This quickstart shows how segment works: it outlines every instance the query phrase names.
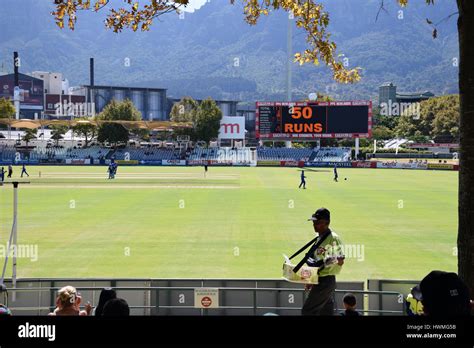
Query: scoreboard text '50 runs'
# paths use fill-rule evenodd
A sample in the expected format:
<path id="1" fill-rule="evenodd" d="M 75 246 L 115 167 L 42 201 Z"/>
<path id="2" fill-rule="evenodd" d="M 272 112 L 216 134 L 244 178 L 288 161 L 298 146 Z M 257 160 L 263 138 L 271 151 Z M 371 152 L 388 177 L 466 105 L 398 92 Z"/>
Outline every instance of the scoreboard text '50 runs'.
<path id="1" fill-rule="evenodd" d="M 274 140 L 283 139 L 303 139 L 307 140 L 321 138 L 355 138 L 370 137 L 372 125 L 372 103 L 369 101 L 342 101 L 337 102 L 256 102 L 256 136 L 260 139 L 270 139 Z"/>

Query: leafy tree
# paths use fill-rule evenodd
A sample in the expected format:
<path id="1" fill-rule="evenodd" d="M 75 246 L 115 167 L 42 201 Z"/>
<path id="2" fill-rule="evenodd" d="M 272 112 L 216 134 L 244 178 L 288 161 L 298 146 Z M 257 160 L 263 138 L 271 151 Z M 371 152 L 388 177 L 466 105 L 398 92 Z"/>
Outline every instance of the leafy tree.
<path id="1" fill-rule="evenodd" d="M 14 105 L 8 100 L 2 97 L 1 99 L 0 97 L 0 118 L 12 118 L 15 114 L 16 111 Z"/>
<path id="2" fill-rule="evenodd" d="M 459 96 L 455 95 L 449 95 L 429 99 L 420 103 L 420 118 L 415 118 L 407 113 L 401 116 L 398 124 L 396 128 L 396 133 L 401 137 L 417 141 L 423 140 L 432 139 L 438 136 L 444 136 L 448 135 L 454 138 L 458 138 L 459 134 Z"/>
<path id="3" fill-rule="evenodd" d="M 120 101 L 112 100 L 97 117 L 98 120 L 107 121 L 107 120 L 122 121 L 141 121 L 142 117 L 141 113 L 135 107 L 132 101 L 128 99 L 123 100 L 125 101 Z"/>
<path id="4" fill-rule="evenodd" d="M 171 121 L 176 122 L 190 122 L 194 126 L 191 128 L 184 128 L 175 130 L 175 135 L 189 135 L 192 141 L 198 141 L 200 140 L 208 142 L 212 139 L 217 138 L 220 126 L 220 121 L 222 118 L 222 112 L 214 101 L 210 98 L 199 103 L 190 97 L 183 97 L 179 102 L 174 104 L 170 114 Z"/>
<path id="5" fill-rule="evenodd" d="M 36 137 L 37 133 L 37 129 L 26 129 L 24 134 L 22 138 L 22 140 L 26 142 L 26 146 L 28 146 L 29 142 L 32 140 L 38 138 Z"/>
<path id="6" fill-rule="evenodd" d="M 56 141 L 56 146 L 58 146 L 59 140 L 63 139 L 63 135 L 68 131 L 68 127 L 66 126 L 53 126 L 51 127 L 52 131 L 51 138 L 52 139 Z"/>
<path id="7" fill-rule="evenodd" d="M 196 116 L 199 105 L 199 103 L 190 97 L 183 97 L 181 100 L 173 105 L 170 115 L 170 120 L 173 122 L 192 122 L 194 125 L 196 121 Z"/>
<path id="8" fill-rule="evenodd" d="M 136 128 L 132 128 L 128 131 L 136 137 L 143 141 L 150 141 L 150 132 L 146 129 Z"/>
<path id="9" fill-rule="evenodd" d="M 85 142 L 84 146 L 87 147 L 89 143 L 97 134 L 97 128 L 94 124 L 88 123 L 78 123 L 72 127 L 73 133 L 80 137 L 84 137 L 85 141 Z M 76 121 L 81 121 L 81 119 L 80 119 Z M 84 119 L 82 120 L 86 120 L 88 119 Z"/>
<path id="10" fill-rule="evenodd" d="M 194 141 L 199 140 L 197 137 L 196 132 L 197 112 L 199 107 L 199 103 L 190 97 L 183 97 L 181 100 L 173 105 L 170 115 L 170 120 L 173 122 L 191 122 L 193 126 L 192 128 L 181 128 L 174 131 L 174 136 L 181 135 L 186 135 L 190 136 L 190 139 Z"/>
<path id="11" fill-rule="evenodd" d="M 378 140 L 389 140 L 394 138 L 394 134 L 388 127 L 381 125 L 383 126 L 375 126 L 372 130 L 372 138 Z"/>
<path id="12" fill-rule="evenodd" d="M 459 130 L 460 112 L 459 95 L 447 95 L 429 100 L 425 107 L 430 109 L 430 112 L 434 113 L 435 117 L 433 122 L 431 135 L 434 137 L 447 136 L 451 136 L 455 140 L 459 139 Z"/>
<path id="13" fill-rule="evenodd" d="M 110 123 L 106 123 L 102 125 L 99 128 L 97 140 L 101 143 L 107 142 L 115 146 L 119 143 L 126 143 L 129 139 L 129 133 L 126 128 L 119 124 Z"/>
<path id="14" fill-rule="evenodd" d="M 428 136 L 430 129 L 423 133 L 421 129 L 422 129 L 421 124 L 421 120 L 411 117 L 413 116 L 403 115 L 399 117 L 399 121 L 397 126 L 395 130 L 395 134 L 400 138 L 405 138 L 413 140 L 414 136 L 422 136 L 420 135 Z"/>
<path id="15" fill-rule="evenodd" d="M 209 98 L 202 101 L 200 104 L 196 114 L 196 122 L 195 131 L 196 139 L 208 142 L 218 137 L 220 127 L 220 123 L 222 118 L 222 112 L 217 105 L 213 99 Z"/>
<path id="16" fill-rule="evenodd" d="M 460 104 L 461 109 L 459 134 L 460 138 L 459 209 L 458 252 L 458 269 L 461 276 L 473 292 L 474 289 L 474 216 L 472 204 L 474 195 L 474 161 L 471 160 L 474 150 L 474 85 L 474 44 L 474 0 L 456 0 L 458 8 L 458 32 L 460 52 L 459 61 L 459 70 Z M 256 24 L 261 15 L 267 15 L 271 10 L 280 8 L 294 14 L 297 26 L 305 30 L 308 47 L 303 53 L 296 53 L 295 58 L 300 64 L 309 63 L 317 64 L 321 61 L 332 69 L 334 80 L 344 83 L 351 83 L 360 80 L 359 68 L 347 70 L 338 58 L 335 43 L 330 40 L 329 23 L 329 14 L 324 11 L 323 5 L 315 0 L 240 0 L 244 5 L 245 20 L 252 25 Z M 182 6 L 186 6 L 190 0 L 150 0 L 140 3 L 127 0 L 123 3 L 126 8 L 111 8 L 106 20 L 106 26 L 118 33 L 125 28 L 147 31 L 157 17 L 170 12 L 178 12 Z M 58 26 L 62 29 L 67 18 L 69 28 L 73 30 L 77 17 L 77 10 L 92 9 L 97 12 L 107 4 L 110 0 L 57 0 L 54 15 Z M 403 7 L 408 6 L 409 0 L 393 0 Z M 433 37 L 437 38 L 437 30 L 434 26 Z M 428 4 L 434 4 L 435 0 L 424 0 Z M 381 0 L 381 9 L 384 7 Z"/>
<path id="17" fill-rule="evenodd" d="M 0 98 L 0 118 L 6 118 L 11 119 L 15 114 L 16 110 L 13 104 L 8 100 L 4 98 Z M 0 127 L 4 129 L 6 128 L 11 129 L 9 124 L 7 128 L 4 124 L 0 124 Z"/>
<path id="18" fill-rule="evenodd" d="M 114 100 L 111 101 L 98 116 L 98 120 L 105 121 L 109 120 L 118 121 L 141 121 L 141 113 L 138 111 L 130 100 L 127 99 L 121 102 Z M 123 125 L 114 123 L 104 123 L 99 127 L 97 140 L 102 143 L 108 142 L 114 145 L 114 146 L 121 142 L 126 143 L 129 139 L 129 132 Z"/>
<path id="19" fill-rule="evenodd" d="M 389 116 L 381 115 L 380 112 L 380 108 L 374 105 L 373 110 L 373 122 L 374 126 L 382 126 L 386 127 L 392 131 L 394 131 L 397 126 L 399 121 L 399 117 L 393 116 Z"/>

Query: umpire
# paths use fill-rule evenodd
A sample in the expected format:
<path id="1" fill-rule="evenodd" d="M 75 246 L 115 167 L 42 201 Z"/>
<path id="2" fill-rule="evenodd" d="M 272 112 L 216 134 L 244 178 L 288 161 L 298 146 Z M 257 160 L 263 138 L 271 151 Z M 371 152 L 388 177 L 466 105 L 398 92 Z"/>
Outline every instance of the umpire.
<path id="1" fill-rule="evenodd" d="M 306 261 L 307 265 L 313 267 L 319 267 L 318 275 L 319 277 L 318 284 L 305 286 L 307 290 L 311 289 L 302 309 L 302 315 L 334 315 L 334 297 L 336 286 L 336 276 L 340 271 L 344 262 L 344 256 L 342 243 L 338 235 L 329 229 L 330 219 L 330 213 L 328 209 L 324 208 L 319 208 L 308 221 L 313 221 L 314 232 L 318 233 L 318 237 L 315 243 L 321 243 L 311 256 Z"/>

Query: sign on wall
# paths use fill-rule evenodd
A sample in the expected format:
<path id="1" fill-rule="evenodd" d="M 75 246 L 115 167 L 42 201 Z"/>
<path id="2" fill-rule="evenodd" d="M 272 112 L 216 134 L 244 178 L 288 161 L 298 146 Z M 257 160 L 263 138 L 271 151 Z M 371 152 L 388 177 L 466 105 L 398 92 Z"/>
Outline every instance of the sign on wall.
<path id="1" fill-rule="evenodd" d="M 207 309 L 208 308 L 219 308 L 219 297 L 218 288 L 197 288 L 194 290 L 195 296 L 194 307 L 197 308 Z"/>
<path id="2" fill-rule="evenodd" d="M 219 132 L 219 139 L 245 139 L 245 117 L 235 117 L 223 116 L 221 122 L 221 126 Z"/>

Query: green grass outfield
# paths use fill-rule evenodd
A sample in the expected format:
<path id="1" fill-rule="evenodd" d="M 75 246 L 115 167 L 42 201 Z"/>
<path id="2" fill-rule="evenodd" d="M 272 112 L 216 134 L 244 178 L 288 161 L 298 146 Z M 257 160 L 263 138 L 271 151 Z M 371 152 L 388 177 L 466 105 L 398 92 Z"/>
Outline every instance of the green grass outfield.
<path id="1" fill-rule="evenodd" d="M 29 166 L 30 184 L 22 186 L 19 192 L 19 244 L 38 245 L 38 259 L 35 263 L 29 258 L 18 258 L 18 277 L 114 277 L 199 278 L 281 278 L 282 253 L 289 255 L 315 236 L 311 223 L 306 220 L 318 208 L 325 205 L 332 213 L 332 227 L 352 249 L 360 254 L 347 258 L 339 280 L 365 280 L 371 278 L 419 279 L 433 269 L 456 271 L 457 258 L 455 252 L 457 233 L 457 172 L 380 169 L 339 169 L 340 183 L 333 182 L 332 168 L 307 169 L 307 190 L 298 190 L 300 171 L 296 168 L 259 168 L 211 167 L 205 179 L 202 167 L 119 167 L 116 181 L 107 181 L 106 167 Z M 13 191 L 11 185 L 4 185 L 0 190 L 0 244 L 5 245 L 11 228 Z M 19 178 L 20 168 L 14 167 L 14 178 Z"/>

